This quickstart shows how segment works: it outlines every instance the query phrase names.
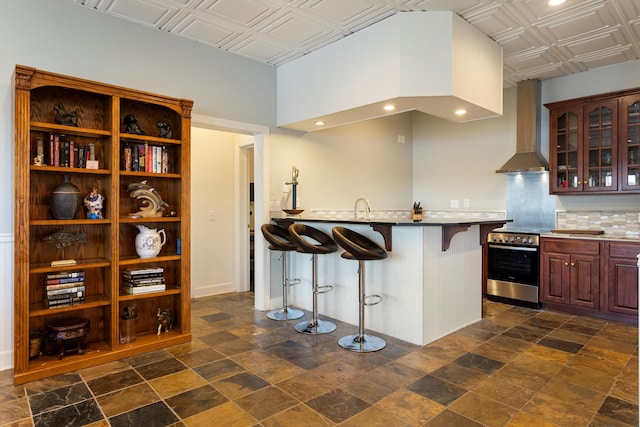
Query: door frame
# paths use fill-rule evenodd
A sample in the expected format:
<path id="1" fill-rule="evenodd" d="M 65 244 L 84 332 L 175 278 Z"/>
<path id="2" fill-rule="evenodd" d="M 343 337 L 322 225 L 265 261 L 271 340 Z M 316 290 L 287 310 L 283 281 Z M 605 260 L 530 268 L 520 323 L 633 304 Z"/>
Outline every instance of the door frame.
<path id="1" fill-rule="evenodd" d="M 270 190 L 269 167 L 269 127 L 213 117 L 193 114 L 191 122 L 192 127 L 202 128 L 253 136 L 254 156 L 254 229 L 259 229 L 262 224 L 270 222 L 269 200 Z M 243 276 L 249 269 L 246 243 L 249 239 L 249 231 L 244 220 L 248 206 L 248 201 L 243 199 L 242 194 L 246 195 L 248 191 L 248 176 L 244 168 L 240 166 L 240 159 L 245 158 L 246 143 L 237 143 L 234 152 L 234 187 L 235 191 L 234 204 L 234 237 L 237 242 L 245 242 L 245 245 L 240 244 L 236 246 L 234 274 L 234 281 L 238 291 Z M 255 239 L 254 245 L 255 267 L 254 307 L 259 310 L 270 310 L 270 265 L 264 239 Z M 240 189 L 244 185 L 244 192 Z"/>

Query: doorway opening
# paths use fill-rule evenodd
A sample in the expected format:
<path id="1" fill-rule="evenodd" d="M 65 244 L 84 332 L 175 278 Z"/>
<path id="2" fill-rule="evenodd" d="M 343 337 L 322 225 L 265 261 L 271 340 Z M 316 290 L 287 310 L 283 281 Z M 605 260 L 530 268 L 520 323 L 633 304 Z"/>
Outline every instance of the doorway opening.
<path id="1" fill-rule="evenodd" d="M 233 281 L 236 291 L 249 291 L 251 287 L 251 271 L 253 271 L 253 285 L 255 308 L 261 310 L 269 309 L 271 304 L 268 255 L 263 239 L 251 239 L 251 230 L 255 227 L 259 228 L 262 224 L 270 221 L 268 204 L 269 194 L 268 156 L 269 152 L 269 131 L 268 127 L 198 115 L 192 115 L 192 127 L 216 130 L 236 134 L 238 137 L 233 151 L 234 179 L 234 201 L 231 207 L 234 220 L 232 241 L 228 242 L 229 248 L 234 248 L 233 265 L 223 267 L 233 269 Z M 253 182 L 253 203 L 251 203 L 251 182 Z"/>

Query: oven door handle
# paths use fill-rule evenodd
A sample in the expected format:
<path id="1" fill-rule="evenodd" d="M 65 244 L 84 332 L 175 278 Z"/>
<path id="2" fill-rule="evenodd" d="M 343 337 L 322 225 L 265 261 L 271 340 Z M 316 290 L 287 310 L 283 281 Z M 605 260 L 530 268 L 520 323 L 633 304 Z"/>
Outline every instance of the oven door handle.
<path id="1" fill-rule="evenodd" d="M 535 247 L 520 247 L 516 246 L 500 245 L 489 245 L 489 248 L 510 250 L 517 251 L 537 252 L 539 248 Z"/>

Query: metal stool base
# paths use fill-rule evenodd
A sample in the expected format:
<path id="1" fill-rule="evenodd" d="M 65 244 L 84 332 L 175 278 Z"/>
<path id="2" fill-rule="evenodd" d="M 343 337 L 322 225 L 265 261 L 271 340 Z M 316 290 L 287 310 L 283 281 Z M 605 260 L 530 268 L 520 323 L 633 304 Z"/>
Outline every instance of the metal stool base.
<path id="1" fill-rule="evenodd" d="M 329 321 L 318 320 L 314 323 L 310 320 L 305 320 L 295 325 L 295 329 L 299 332 L 305 334 L 314 335 L 330 333 L 336 330 L 336 325 Z"/>
<path id="2" fill-rule="evenodd" d="M 386 342 L 382 339 L 378 337 L 365 334 L 362 339 L 358 334 L 353 334 L 342 337 L 338 341 L 339 345 L 346 350 L 362 353 L 373 352 L 381 350 L 386 346 Z"/>
<path id="3" fill-rule="evenodd" d="M 270 311 L 268 314 L 267 312 L 267 317 L 272 320 L 280 321 L 293 320 L 298 319 L 304 316 L 304 312 L 300 310 L 291 308 L 285 309 L 281 308 Z"/>

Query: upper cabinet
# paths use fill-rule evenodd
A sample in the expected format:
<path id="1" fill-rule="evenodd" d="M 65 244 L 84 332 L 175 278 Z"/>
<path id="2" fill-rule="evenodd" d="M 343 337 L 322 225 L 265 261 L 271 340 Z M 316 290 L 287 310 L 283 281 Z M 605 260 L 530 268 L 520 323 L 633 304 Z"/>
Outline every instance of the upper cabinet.
<path id="1" fill-rule="evenodd" d="M 550 111 L 550 194 L 602 194 L 618 192 L 640 193 L 640 89 L 564 101 L 545 105 Z"/>

